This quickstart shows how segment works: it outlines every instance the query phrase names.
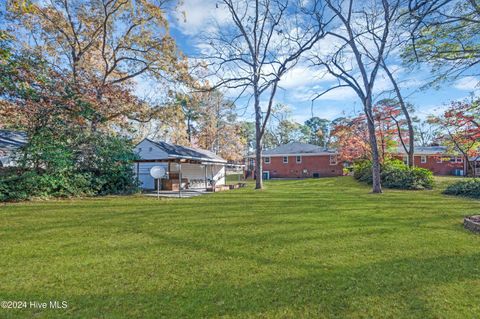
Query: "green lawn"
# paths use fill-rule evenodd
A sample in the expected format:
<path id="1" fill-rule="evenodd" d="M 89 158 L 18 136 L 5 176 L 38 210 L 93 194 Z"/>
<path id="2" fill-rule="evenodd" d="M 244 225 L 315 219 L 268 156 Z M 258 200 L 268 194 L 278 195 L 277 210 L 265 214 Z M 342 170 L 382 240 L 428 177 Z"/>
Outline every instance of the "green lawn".
<path id="1" fill-rule="evenodd" d="M 465 231 L 462 226 L 462 216 L 480 212 L 480 201 L 443 196 L 439 191 L 387 191 L 381 195 L 370 194 L 368 187 L 359 184 L 349 177 L 307 180 L 267 182 L 265 191 L 255 191 L 250 188 L 186 199 L 157 200 L 140 196 L 24 203 L 0 206 L 0 300 L 20 300 L 46 302 L 53 300 L 68 301 L 68 309 L 24 310 L 0 309 L 0 318 L 168 318 L 237 317 L 288 318 L 480 318 L 480 236 Z M 447 185 L 444 178 L 440 185 Z"/>

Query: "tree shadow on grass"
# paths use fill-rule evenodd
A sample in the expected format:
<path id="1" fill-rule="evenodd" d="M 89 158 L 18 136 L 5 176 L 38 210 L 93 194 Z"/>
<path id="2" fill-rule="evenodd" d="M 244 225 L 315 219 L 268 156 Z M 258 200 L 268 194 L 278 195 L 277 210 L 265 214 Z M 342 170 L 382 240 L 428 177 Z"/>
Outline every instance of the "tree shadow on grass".
<path id="1" fill-rule="evenodd" d="M 333 269 L 323 269 L 313 265 L 301 275 L 287 276 L 283 273 L 270 272 L 265 276 L 243 273 L 245 282 L 238 281 L 234 283 L 220 279 L 213 281 L 202 281 L 183 288 L 176 288 L 173 282 L 170 289 L 149 290 L 140 288 L 137 292 L 123 291 L 121 283 L 116 287 L 110 287 L 111 293 L 79 295 L 71 294 L 62 297 L 74 308 L 69 310 L 73 317 L 93 317 L 86 314 L 101 318 L 172 318 L 233 317 L 294 317 L 337 318 L 385 317 L 400 318 L 436 318 L 449 315 L 442 313 L 442 309 L 435 309 L 432 305 L 438 302 L 442 303 L 442 298 L 455 302 L 450 315 L 455 314 L 459 317 L 474 318 L 480 310 L 480 306 L 471 299 L 480 296 L 480 289 L 473 280 L 480 281 L 480 254 L 457 256 L 445 256 L 434 258 L 407 258 L 360 265 L 344 266 Z M 456 295 L 454 290 L 439 296 L 430 296 L 429 291 L 445 284 L 460 283 L 467 285 L 470 280 L 473 284 L 464 291 L 467 295 Z M 12 291 L 2 294 L 3 299 L 17 298 L 25 295 L 19 291 Z M 36 311 L 36 313 L 52 314 L 44 317 L 61 317 L 62 312 Z M 281 265 L 293 270 L 299 266 L 294 262 Z M 49 296 L 40 296 L 40 300 L 49 298 L 58 299 L 56 294 Z M 22 315 L 35 313 L 27 310 Z M 253 254 L 249 259 L 257 259 Z M 16 319 L 22 316 L 11 316 Z"/>

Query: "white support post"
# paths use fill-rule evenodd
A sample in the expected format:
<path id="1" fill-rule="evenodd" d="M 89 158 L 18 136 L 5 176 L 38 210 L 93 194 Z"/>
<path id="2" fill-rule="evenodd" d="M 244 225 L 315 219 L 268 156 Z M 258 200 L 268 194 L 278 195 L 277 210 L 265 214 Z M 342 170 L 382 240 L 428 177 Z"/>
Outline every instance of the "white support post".
<path id="1" fill-rule="evenodd" d="M 207 166 L 209 166 L 205 164 L 204 169 L 204 178 L 205 186 L 205 190 L 208 191 L 208 186 L 207 171 Z"/>
<path id="2" fill-rule="evenodd" d="M 179 197 L 181 197 L 182 183 L 182 175 L 181 166 L 181 162 L 179 162 Z"/>

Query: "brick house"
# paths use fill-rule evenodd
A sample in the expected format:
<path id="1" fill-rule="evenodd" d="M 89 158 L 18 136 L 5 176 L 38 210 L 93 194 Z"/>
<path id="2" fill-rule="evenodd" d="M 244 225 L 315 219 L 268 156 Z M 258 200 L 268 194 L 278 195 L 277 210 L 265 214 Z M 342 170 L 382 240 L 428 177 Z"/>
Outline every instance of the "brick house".
<path id="1" fill-rule="evenodd" d="M 463 156 L 457 156 L 449 155 L 445 146 L 430 146 L 428 147 L 416 147 L 414 155 L 414 166 L 429 169 L 436 175 L 462 175 L 465 171 L 465 164 Z M 403 160 L 406 164 L 408 160 L 407 155 L 403 147 L 399 147 L 395 157 Z"/>
<path id="2" fill-rule="evenodd" d="M 263 151 L 263 173 L 265 179 L 276 178 L 303 178 L 335 176 L 339 176 L 343 175 L 343 165 L 338 160 L 338 153 L 334 150 L 329 150 L 319 146 L 297 142 L 294 142 L 282 145 L 275 148 Z M 254 177 L 255 155 L 248 156 L 247 171 L 247 177 Z"/>

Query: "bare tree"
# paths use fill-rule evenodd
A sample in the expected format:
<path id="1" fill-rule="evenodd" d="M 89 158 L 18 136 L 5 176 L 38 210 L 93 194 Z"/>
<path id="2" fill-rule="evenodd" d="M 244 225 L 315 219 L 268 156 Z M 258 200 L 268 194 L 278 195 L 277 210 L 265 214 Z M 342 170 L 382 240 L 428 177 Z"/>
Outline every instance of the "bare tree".
<path id="1" fill-rule="evenodd" d="M 408 148 L 400 133 L 399 135 L 400 141 L 407 155 L 408 159 L 408 165 L 413 168 L 414 164 L 414 156 L 415 134 L 412 119 L 408 108 L 402 93 L 396 77 L 394 75 L 387 64 L 383 58 L 382 61 L 381 66 L 383 70 L 384 70 L 393 86 L 397 99 L 399 105 L 405 117 L 406 123 L 407 123 L 409 140 L 408 141 Z"/>
<path id="2" fill-rule="evenodd" d="M 411 40 L 407 31 L 410 30 L 411 25 L 410 16 L 408 13 L 406 2 L 399 1 L 395 1 L 391 4 L 397 8 L 396 13 L 394 16 L 384 15 L 385 19 L 390 19 L 390 21 L 384 21 L 390 25 L 391 30 L 386 40 L 384 52 L 382 58 L 375 54 L 376 49 L 372 50 L 367 46 L 363 46 L 363 53 L 370 59 L 372 63 L 376 63 L 376 59 L 380 58 L 380 66 L 391 83 L 396 99 L 405 118 L 408 130 L 408 147 L 399 129 L 399 140 L 407 155 L 407 162 L 410 167 L 414 167 L 414 159 L 415 137 L 413 122 L 410 113 L 411 107 L 408 106 L 402 93 L 400 86 L 399 78 L 392 69 L 391 63 L 392 57 L 399 59 L 396 53 L 400 50 L 404 50 L 408 42 Z M 367 26 L 366 31 L 369 37 L 373 38 L 377 37 L 378 30 Z M 403 10 L 397 9 L 402 5 Z M 369 14 L 365 12 L 365 15 Z"/>
<path id="3" fill-rule="evenodd" d="M 428 121 L 422 121 L 417 118 L 413 120 L 418 124 L 415 127 L 416 141 L 418 141 L 418 145 L 424 147 L 431 146 L 438 142 L 440 133 L 438 129 Z"/>
<path id="4" fill-rule="evenodd" d="M 290 2 L 286 0 L 222 0 L 218 7 L 227 11 L 230 23 L 219 28 L 218 32 L 208 37 L 209 48 L 207 55 L 215 74 L 220 78 L 214 86 L 240 90 L 240 95 L 249 96 L 248 101 L 253 101 L 255 114 L 256 148 L 256 189 L 263 189 L 262 172 L 262 141 L 281 78 L 286 72 L 297 64 L 304 53 L 312 48 L 325 34 L 326 25 L 330 22 L 324 20 L 324 8 L 319 1 L 304 1 Z"/>
<path id="5" fill-rule="evenodd" d="M 319 94 L 316 98 L 334 89 L 342 87 L 349 87 L 354 90 L 362 102 L 367 121 L 372 157 L 373 193 L 382 193 L 380 174 L 380 163 L 373 112 L 373 102 L 374 86 L 385 55 L 390 33 L 400 9 L 400 0 L 375 0 L 359 3 L 352 0 L 347 1 L 337 0 L 326 0 L 327 6 L 337 18 L 339 22 L 335 29 L 327 33 L 338 43 L 333 51 L 328 54 L 318 54 L 311 59 L 314 64 L 324 68 L 340 82 L 338 84 Z"/>

